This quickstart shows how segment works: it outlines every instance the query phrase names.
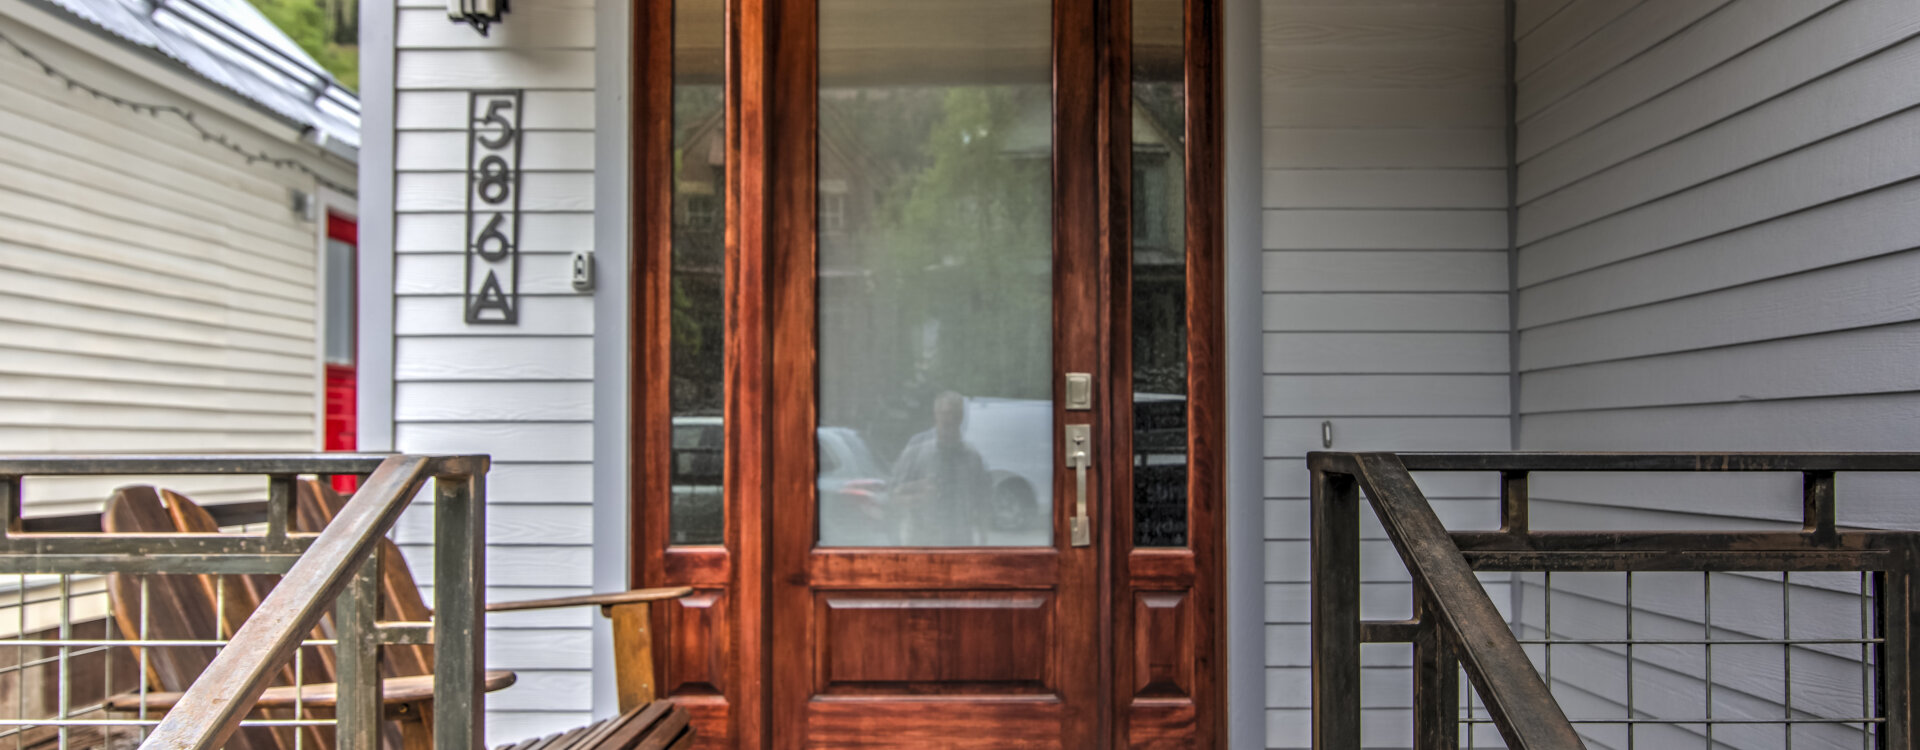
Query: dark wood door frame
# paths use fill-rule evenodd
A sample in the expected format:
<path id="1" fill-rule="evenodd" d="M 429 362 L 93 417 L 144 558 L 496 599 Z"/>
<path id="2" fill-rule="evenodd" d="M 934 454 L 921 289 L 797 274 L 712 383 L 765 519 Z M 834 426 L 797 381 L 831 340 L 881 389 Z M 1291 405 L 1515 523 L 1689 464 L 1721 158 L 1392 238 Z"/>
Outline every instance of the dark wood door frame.
<path id="1" fill-rule="evenodd" d="M 775 44 L 785 34 L 812 34 L 814 0 L 730 0 L 726 23 L 726 279 L 729 290 L 767 289 L 767 293 L 727 295 L 726 544 L 716 547 L 668 547 L 671 443 L 670 377 L 673 2 L 639 3 L 633 16 L 632 167 L 633 268 L 631 279 L 631 578 L 636 585 L 695 585 L 697 594 L 654 613 L 660 692 L 692 706 L 704 746 L 774 748 L 773 653 L 766 621 L 771 610 L 772 497 L 813 491 L 799 471 L 778 471 L 768 440 L 811 431 L 812 412 L 773 407 L 788 398 L 811 404 L 811 381 L 775 374 L 813 371 L 813 348 L 781 332 L 812 316 L 812 148 L 776 148 L 780 128 L 811 123 L 815 83 L 809 45 Z M 1131 388 L 1129 274 L 1130 220 L 1129 4 L 1121 0 L 1056 0 L 1055 43 L 1069 48 L 1055 79 L 1085 81 L 1055 95 L 1098 97 L 1094 122 L 1056 124 L 1056 181 L 1078 169 L 1090 195 L 1055 195 L 1093 208 L 1062 211 L 1056 222 L 1081 221 L 1077 235 L 1097 244 L 1099 288 L 1087 302 L 1107 311 L 1099 332 L 1109 412 L 1099 436 L 1109 448 L 1097 506 L 1101 576 L 1099 643 L 1104 654 L 1097 678 L 1112 698 L 1083 720 L 1095 724 L 1101 746 L 1132 747 L 1167 741 L 1190 747 L 1217 747 L 1225 735 L 1225 544 L 1222 151 L 1220 0 L 1185 0 L 1188 361 L 1189 548 L 1133 551 L 1129 494 Z M 1059 19 L 1081 11 L 1103 19 L 1098 39 Z"/>
<path id="2" fill-rule="evenodd" d="M 1183 0 L 1183 28 L 1186 137 L 1185 169 L 1187 377 L 1188 545 L 1184 548 L 1134 549 L 1133 513 L 1117 513 L 1111 524 L 1109 602 L 1106 608 L 1111 624 L 1111 747 L 1219 747 L 1226 737 L 1225 466 L 1224 163 L 1221 0 Z M 1102 135 L 1107 213 L 1105 227 L 1108 258 L 1129 258 L 1132 242 L 1132 3 L 1121 1 L 1108 4 Z M 1130 414 L 1133 407 L 1131 262 L 1113 263 L 1111 336 L 1110 407 L 1113 414 Z M 1133 431 L 1118 423 L 1106 438 L 1117 498 L 1133 491 Z"/>
<path id="3" fill-rule="evenodd" d="M 727 430 L 725 543 L 718 546 L 671 546 L 672 410 L 671 392 L 673 107 L 674 2 L 635 3 L 632 19 L 633 71 L 630 103 L 633 261 L 630 265 L 630 440 L 629 579 L 636 584 L 693 586 L 694 594 L 652 611 L 657 692 L 689 706 L 701 747 L 764 747 L 764 694 L 751 678 L 765 673 L 763 639 L 764 575 L 742 575 L 742 571 L 764 571 L 760 501 L 766 494 L 754 488 L 764 447 L 734 444 L 746 435 L 765 435 L 764 429 Z M 735 222 L 731 216 L 764 215 L 760 171 L 742 169 L 765 138 L 765 124 L 740 115 L 732 100 L 750 90 L 742 84 L 743 60 L 763 70 L 765 54 L 740 41 L 759 37 L 756 13 L 729 14 L 728 47 L 726 262 L 729 288 L 741 289 L 762 266 L 764 222 Z M 726 410 L 732 415 L 764 413 L 763 377 L 749 377 L 737 367 L 728 369 Z M 766 326 L 747 325 L 727 342 L 728 363 L 765 363 L 764 344 L 753 336 Z M 756 296 L 732 295 L 725 313 L 730 321 L 752 320 L 765 313 Z M 755 139 L 742 139 L 749 128 Z"/>

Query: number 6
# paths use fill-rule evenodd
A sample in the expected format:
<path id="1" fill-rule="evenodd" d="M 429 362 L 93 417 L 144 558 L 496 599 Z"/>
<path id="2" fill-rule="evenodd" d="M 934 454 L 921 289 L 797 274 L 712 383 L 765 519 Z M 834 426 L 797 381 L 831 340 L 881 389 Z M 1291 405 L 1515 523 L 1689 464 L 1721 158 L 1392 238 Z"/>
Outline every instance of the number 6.
<path id="1" fill-rule="evenodd" d="M 512 240 L 499 229 L 505 217 L 497 212 L 474 241 L 474 251 L 488 262 L 499 262 L 505 260 L 512 249 Z M 489 251 L 488 242 L 497 243 L 494 250 Z"/>

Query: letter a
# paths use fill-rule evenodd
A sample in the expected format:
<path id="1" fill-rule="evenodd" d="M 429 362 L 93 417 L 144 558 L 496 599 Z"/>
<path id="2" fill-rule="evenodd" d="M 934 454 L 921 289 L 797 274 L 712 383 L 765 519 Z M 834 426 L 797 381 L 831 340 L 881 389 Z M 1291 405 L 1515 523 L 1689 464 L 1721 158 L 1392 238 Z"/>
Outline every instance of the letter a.
<path id="1" fill-rule="evenodd" d="M 481 324 L 485 323 L 513 325 L 517 323 L 517 311 L 512 300 L 508 298 L 494 272 L 489 270 L 478 294 L 469 298 L 467 314 L 467 322 L 471 324 Z M 497 310 L 500 316 L 491 318 L 482 317 L 484 313 L 490 310 Z"/>

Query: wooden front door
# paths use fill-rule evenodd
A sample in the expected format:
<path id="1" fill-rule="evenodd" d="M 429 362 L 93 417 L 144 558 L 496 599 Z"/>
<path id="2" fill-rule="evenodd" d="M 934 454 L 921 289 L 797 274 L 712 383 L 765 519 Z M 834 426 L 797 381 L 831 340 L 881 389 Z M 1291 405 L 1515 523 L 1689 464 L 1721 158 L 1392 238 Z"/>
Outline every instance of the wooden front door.
<path id="1" fill-rule="evenodd" d="M 694 706 L 704 745 L 741 747 L 1211 747 L 1221 736 L 1219 376 L 1219 214 L 1213 0 L 682 0 L 636 6 L 635 140 L 635 582 L 693 584 L 700 592 L 658 613 L 662 692 Z"/>
<path id="2" fill-rule="evenodd" d="M 1072 477 L 1062 437 L 1071 429 L 1082 437 L 1072 454 L 1092 458 L 1107 410 L 1092 408 L 1092 373 L 1104 371 L 1094 45 L 1089 30 L 1092 4 L 1083 0 L 944 1 L 818 0 L 811 14 L 799 8 L 776 31 L 778 96 L 793 93 L 775 112 L 775 146 L 787 175 L 814 176 L 773 208 L 781 252 L 774 369 L 785 376 L 774 400 L 772 584 L 774 746 L 1089 748 L 1099 742 L 1101 548 L 1071 539 L 1081 504 L 1104 520 L 1100 471 Z M 1087 408 L 1069 412 L 1062 403 L 1066 373 L 1088 373 Z M 872 490 L 850 491 L 843 482 L 871 476 Z M 1055 76 L 1080 95 L 1055 97 Z"/>

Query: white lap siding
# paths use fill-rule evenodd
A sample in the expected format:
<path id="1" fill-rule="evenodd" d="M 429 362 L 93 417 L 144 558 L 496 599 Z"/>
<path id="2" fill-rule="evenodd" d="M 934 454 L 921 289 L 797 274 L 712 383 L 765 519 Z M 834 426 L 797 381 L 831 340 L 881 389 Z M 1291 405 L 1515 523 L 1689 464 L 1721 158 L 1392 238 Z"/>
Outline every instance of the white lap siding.
<path id="1" fill-rule="evenodd" d="M 392 138 L 392 419 L 394 448 L 410 452 L 482 452 L 493 456 L 488 505 L 487 560 L 489 602 L 591 592 L 593 299 L 570 289 L 569 254 L 593 249 L 593 6 L 590 0 L 517 0 L 488 36 L 447 20 L 445 3 L 404 0 L 368 12 L 391 14 L 393 99 L 386 128 Z M 520 322 L 514 326 L 466 324 L 461 310 L 468 91 L 524 88 L 521 195 Z M 593 719 L 591 608 L 488 616 L 487 667 L 517 671 L 519 684 L 487 696 L 488 741 L 517 740 L 580 725 Z M 423 495 L 421 511 L 403 520 L 398 536 L 422 582 L 430 581 L 431 523 Z"/>
<path id="2" fill-rule="evenodd" d="M 1309 531 L 1305 453 L 1322 447 L 1322 421 L 1331 421 L 1337 450 L 1505 450 L 1510 440 L 1508 151 L 1505 120 L 1506 8 L 1502 0 L 1265 0 L 1263 24 L 1265 421 L 1267 746 L 1298 749 L 1310 746 Z M 1410 740 L 1410 675 L 1405 648 L 1367 647 L 1362 701 L 1368 747 L 1406 746 Z M 1368 513 L 1363 550 L 1363 612 L 1371 618 L 1409 615 L 1408 580 L 1384 534 Z M 1477 478 L 1422 477 L 1421 482 L 1448 523 L 1492 525 L 1494 482 Z M 1508 592 L 1503 583 L 1490 586 L 1503 606 Z"/>
<path id="3" fill-rule="evenodd" d="M 291 209 L 289 190 L 320 193 L 313 177 L 254 163 L 202 138 L 178 118 L 131 112 L 64 85 L 10 47 L 0 45 L 0 453 L 312 451 L 320 446 L 320 366 L 317 336 L 319 225 Z M 353 184 L 352 164 L 322 157 L 290 126 L 258 114 L 243 122 L 229 93 L 100 34 L 59 12 L 10 1 L 0 3 L 0 32 L 72 78 L 130 100 L 187 108 L 204 124 L 247 146 L 301 161 L 339 184 Z M 94 512 L 123 477 L 29 479 L 26 490 L 30 514 Z M 180 477 L 166 483 L 206 503 L 259 498 L 266 488 L 262 478 L 204 479 Z"/>
<path id="4" fill-rule="evenodd" d="M 1915 450 L 1920 410 L 1920 224 L 1920 115 L 1920 7 L 1909 0 L 1708 0 L 1640 3 L 1534 0 L 1520 5 L 1545 21 L 1519 30 L 1518 330 L 1520 447 L 1530 450 Z M 1535 524 L 1548 527 L 1729 528 L 1798 521 L 1800 487 L 1795 477 L 1730 478 L 1542 477 L 1535 483 Z M 1715 649 L 1715 714 L 1780 715 L 1785 663 L 1778 649 Z M 1778 637 L 1782 596 L 1778 577 L 1714 576 L 1713 628 L 1719 637 Z M 1795 706 L 1832 715 L 1860 713 L 1858 657 L 1802 648 L 1793 660 Z M 1643 654 L 1637 661 L 1637 707 L 1658 716 L 1702 712 L 1701 653 Z M 1855 578 L 1804 576 L 1791 591 L 1795 635 L 1858 633 Z M 1912 527 L 1920 518 L 1909 501 L 1920 483 L 1881 476 L 1842 477 L 1839 487 L 1841 522 Z M 1703 582 L 1696 576 L 1636 580 L 1636 623 L 1703 633 Z M 1556 684 L 1573 711 L 1622 713 L 1625 660 L 1617 653 L 1566 651 L 1587 663 Z M 1565 617 L 1624 625 L 1623 580 L 1555 585 L 1555 630 Z M 1781 732 L 1728 726 L 1715 739 L 1737 747 L 1781 747 Z M 1802 725 L 1794 746 L 1859 745 L 1858 733 Z M 1545 624 L 1536 585 L 1521 592 L 1530 629 Z M 1697 725 L 1686 738 L 1639 736 L 1640 744 L 1700 743 Z M 1555 23 L 1581 14 L 1582 24 Z"/>

